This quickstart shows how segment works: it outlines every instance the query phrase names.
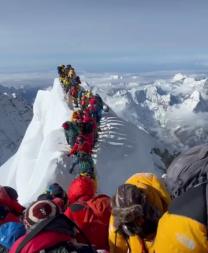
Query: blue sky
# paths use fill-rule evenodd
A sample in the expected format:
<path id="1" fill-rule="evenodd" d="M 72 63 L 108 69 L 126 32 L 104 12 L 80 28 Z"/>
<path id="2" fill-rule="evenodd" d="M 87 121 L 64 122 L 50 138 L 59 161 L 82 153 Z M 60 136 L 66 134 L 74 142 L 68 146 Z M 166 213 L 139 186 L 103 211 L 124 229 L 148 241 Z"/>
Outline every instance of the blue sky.
<path id="1" fill-rule="evenodd" d="M 208 66 L 208 35 L 207 31 L 208 23 L 208 0 L 107 0 L 103 1 L 95 0 L 17 0 L 0 0 L 1 5 L 0 12 L 0 71 L 15 71 L 28 70 L 35 71 L 54 68 L 60 63 L 70 63 L 80 69 L 88 71 L 118 71 L 135 72 L 145 70 L 161 70 L 177 68 L 202 68 Z"/>

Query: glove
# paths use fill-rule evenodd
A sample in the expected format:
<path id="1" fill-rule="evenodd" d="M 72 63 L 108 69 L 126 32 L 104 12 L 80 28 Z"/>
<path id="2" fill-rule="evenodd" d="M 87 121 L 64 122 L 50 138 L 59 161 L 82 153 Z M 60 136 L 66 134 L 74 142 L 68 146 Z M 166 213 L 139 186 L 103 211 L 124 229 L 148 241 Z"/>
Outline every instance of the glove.
<path id="1" fill-rule="evenodd" d="M 73 172 L 73 168 L 69 170 L 69 173 L 72 174 Z"/>

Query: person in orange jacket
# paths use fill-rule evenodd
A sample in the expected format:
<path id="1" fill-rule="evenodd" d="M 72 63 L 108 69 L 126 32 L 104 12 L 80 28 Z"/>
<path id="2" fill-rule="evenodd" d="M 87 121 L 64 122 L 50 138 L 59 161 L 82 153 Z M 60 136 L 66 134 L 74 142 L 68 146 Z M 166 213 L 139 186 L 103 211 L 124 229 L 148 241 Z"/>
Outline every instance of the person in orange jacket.
<path id="1" fill-rule="evenodd" d="M 135 253 L 142 253 L 153 252 L 153 243 L 157 228 L 158 221 L 167 208 L 170 202 L 170 197 L 164 185 L 154 174 L 148 173 L 137 173 L 128 179 L 124 184 L 119 186 L 112 200 L 112 214 L 110 219 L 109 232 L 109 237 L 110 253 L 124 253 L 128 252 Z"/>

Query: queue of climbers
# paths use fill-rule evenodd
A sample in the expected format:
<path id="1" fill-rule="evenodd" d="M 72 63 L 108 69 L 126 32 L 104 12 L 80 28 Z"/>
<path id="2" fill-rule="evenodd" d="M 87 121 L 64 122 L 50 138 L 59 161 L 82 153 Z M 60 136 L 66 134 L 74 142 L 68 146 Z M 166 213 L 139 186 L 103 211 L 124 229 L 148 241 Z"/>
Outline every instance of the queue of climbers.
<path id="1" fill-rule="evenodd" d="M 87 92 L 83 90 L 83 94 L 74 106 L 82 109 L 73 112 L 71 121 L 63 122 L 63 128 L 65 132 L 68 144 L 71 146 L 69 155 L 77 155 L 68 171 L 72 173 L 75 167 L 79 168 L 66 192 L 57 182 L 52 184 L 32 203 L 26 209 L 18 201 L 18 193 L 10 186 L 0 186 L 0 253 L 61 253 L 78 252 L 142 253 L 204 253 L 208 251 L 208 216 L 208 144 L 200 145 L 182 153 L 173 161 L 167 170 L 165 179 L 160 179 L 152 173 L 137 173 L 133 175 L 117 188 L 112 198 L 103 194 L 96 194 L 97 186 L 94 164 L 91 154 L 97 137 L 100 117 L 94 117 L 90 108 L 90 99 L 96 99 L 92 93 L 88 98 L 85 107 L 81 107 L 80 102 Z M 71 65 L 58 67 L 60 82 L 68 97 L 72 86 L 65 83 L 72 83 L 72 79 L 77 77 Z M 82 164 L 82 157 L 86 156 L 89 164 Z M 86 123 L 84 119 L 86 114 L 90 120 Z"/>
<path id="2" fill-rule="evenodd" d="M 75 69 L 70 65 L 62 65 L 58 67 L 59 79 L 67 98 L 67 102 L 73 104 L 75 109 L 72 115 L 71 120 L 64 122 L 62 126 L 64 130 L 67 142 L 69 144 L 70 148 L 69 154 L 73 159 L 72 165 L 69 169 L 69 173 L 73 173 L 76 167 L 78 171 L 74 173 L 78 175 L 84 175 L 92 177 L 90 178 L 95 178 L 95 166 L 94 162 L 92 158 L 92 151 L 98 137 L 99 126 L 102 115 L 103 108 L 104 104 L 101 97 L 97 94 L 94 94 L 90 91 L 86 90 L 81 86 L 81 82 L 80 77 L 76 75 Z"/>

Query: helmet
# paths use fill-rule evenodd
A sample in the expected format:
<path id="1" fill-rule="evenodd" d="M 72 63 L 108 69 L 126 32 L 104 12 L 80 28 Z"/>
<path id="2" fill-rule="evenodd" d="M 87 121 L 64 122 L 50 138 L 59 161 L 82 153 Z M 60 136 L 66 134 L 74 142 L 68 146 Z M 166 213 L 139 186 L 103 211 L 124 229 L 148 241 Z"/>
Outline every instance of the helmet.
<path id="1" fill-rule="evenodd" d="M 51 196 L 52 199 L 57 198 L 61 198 L 64 202 L 64 204 L 66 204 L 67 198 L 67 196 L 65 192 L 61 186 L 57 183 L 54 183 L 50 185 L 49 186 L 46 192 L 47 193 Z"/>
<path id="2" fill-rule="evenodd" d="M 93 197 L 95 195 L 96 191 L 96 185 L 95 180 L 87 176 L 80 176 L 76 178 L 70 183 L 67 194 L 70 203 L 73 203 L 79 199 L 84 197 L 89 199 Z"/>

